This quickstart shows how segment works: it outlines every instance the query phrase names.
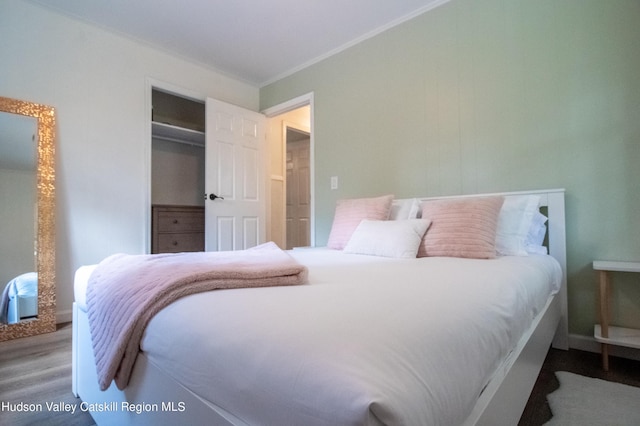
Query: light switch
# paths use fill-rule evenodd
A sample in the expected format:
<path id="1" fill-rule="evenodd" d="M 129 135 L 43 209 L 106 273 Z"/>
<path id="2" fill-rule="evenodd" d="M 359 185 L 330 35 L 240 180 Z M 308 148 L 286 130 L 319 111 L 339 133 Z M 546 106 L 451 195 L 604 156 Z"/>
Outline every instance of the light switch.
<path id="1" fill-rule="evenodd" d="M 331 189 L 334 190 L 338 188 L 338 177 L 336 176 L 332 176 L 331 179 Z"/>

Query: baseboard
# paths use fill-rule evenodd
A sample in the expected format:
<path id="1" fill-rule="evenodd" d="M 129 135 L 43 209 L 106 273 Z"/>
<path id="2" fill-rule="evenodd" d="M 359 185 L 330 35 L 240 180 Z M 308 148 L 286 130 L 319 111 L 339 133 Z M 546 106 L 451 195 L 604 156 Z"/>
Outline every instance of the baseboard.
<path id="1" fill-rule="evenodd" d="M 569 334 L 569 348 L 596 353 L 601 353 L 601 344 L 595 340 L 592 336 L 585 336 L 583 335 Z M 640 361 L 640 350 L 636 349 L 612 345 L 609 345 L 609 355 L 628 359 Z"/>
<path id="2" fill-rule="evenodd" d="M 56 314 L 56 323 L 59 324 L 72 322 L 72 311 L 70 308 L 69 310 L 59 311 Z"/>

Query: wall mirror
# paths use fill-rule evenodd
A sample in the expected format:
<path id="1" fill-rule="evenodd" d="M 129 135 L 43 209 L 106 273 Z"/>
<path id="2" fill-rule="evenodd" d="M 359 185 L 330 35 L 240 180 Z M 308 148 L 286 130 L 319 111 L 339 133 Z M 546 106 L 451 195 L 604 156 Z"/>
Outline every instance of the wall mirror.
<path id="1" fill-rule="evenodd" d="M 53 107 L 0 96 L 0 236 L 0 330 L 0 341 L 55 331 L 56 327 L 55 260 L 55 114 Z"/>

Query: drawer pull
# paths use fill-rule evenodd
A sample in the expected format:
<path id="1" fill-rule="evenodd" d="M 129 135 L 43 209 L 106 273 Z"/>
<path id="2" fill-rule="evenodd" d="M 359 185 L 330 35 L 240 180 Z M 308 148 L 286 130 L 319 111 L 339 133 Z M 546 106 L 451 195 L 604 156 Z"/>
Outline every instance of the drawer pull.
<path id="1" fill-rule="evenodd" d="M 178 224 L 178 220 L 176 219 L 174 219 L 173 222 L 173 224 Z"/>
<path id="2" fill-rule="evenodd" d="M 173 243 L 173 246 L 177 246 L 178 244 L 177 240 L 176 242 L 175 240 Z"/>

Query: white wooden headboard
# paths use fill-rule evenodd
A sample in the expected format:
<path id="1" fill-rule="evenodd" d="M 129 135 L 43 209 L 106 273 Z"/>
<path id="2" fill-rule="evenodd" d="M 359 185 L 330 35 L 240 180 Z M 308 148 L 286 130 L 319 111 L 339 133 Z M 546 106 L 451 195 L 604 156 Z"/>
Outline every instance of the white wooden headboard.
<path id="1" fill-rule="evenodd" d="M 483 196 L 505 196 L 503 197 L 526 195 L 536 195 L 540 196 L 540 207 L 546 207 L 547 211 L 544 213 L 548 216 L 547 229 L 547 234 L 549 254 L 559 262 L 562 270 L 562 277 L 561 288 L 558 294 L 561 308 L 561 316 L 560 323 L 553 342 L 554 347 L 562 349 L 568 349 L 568 311 L 567 288 L 566 243 L 565 212 L 565 189 L 551 189 L 549 190 L 541 190 L 495 193 L 474 194 L 454 196 L 426 197 L 417 198 L 421 201 L 440 199 L 448 199 L 469 198 Z"/>

